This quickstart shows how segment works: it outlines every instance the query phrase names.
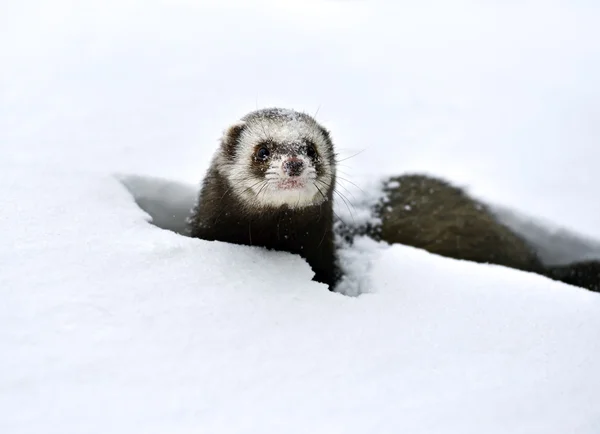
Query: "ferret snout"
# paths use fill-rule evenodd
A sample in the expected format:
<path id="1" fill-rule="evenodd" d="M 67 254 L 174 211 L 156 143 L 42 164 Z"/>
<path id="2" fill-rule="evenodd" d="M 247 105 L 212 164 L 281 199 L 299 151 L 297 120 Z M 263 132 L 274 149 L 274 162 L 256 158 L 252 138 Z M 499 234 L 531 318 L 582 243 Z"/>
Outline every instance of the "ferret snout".
<path id="1" fill-rule="evenodd" d="M 300 158 L 293 157 L 284 161 L 282 166 L 284 173 L 291 177 L 298 176 L 303 172 L 304 168 L 304 163 Z"/>

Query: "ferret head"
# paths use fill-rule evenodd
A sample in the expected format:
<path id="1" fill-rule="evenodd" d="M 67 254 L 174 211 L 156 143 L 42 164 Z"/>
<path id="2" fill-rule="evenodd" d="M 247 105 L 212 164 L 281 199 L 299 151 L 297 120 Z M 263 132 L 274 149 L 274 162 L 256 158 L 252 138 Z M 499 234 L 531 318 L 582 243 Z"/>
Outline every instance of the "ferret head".
<path id="1" fill-rule="evenodd" d="M 311 116 L 291 110 L 272 108 L 251 112 L 226 130 L 221 141 L 221 147 L 217 157 L 220 161 L 221 172 L 230 185 L 231 193 L 250 206 L 274 208 L 286 205 L 291 208 L 305 207 L 319 204 L 331 198 L 335 180 L 335 165 L 333 145 L 327 130 L 317 123 Z"/>

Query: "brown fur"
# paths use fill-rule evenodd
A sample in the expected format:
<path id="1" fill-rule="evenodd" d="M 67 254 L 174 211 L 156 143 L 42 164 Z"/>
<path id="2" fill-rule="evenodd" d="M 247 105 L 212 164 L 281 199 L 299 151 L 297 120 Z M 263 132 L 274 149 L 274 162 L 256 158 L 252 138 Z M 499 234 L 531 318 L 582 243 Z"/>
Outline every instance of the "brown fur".
<path id="1" fill-rule="evenodd" d="M 378 237 L 386 242 L 402 244 L 417 247 L 444 256 L 484 263 L 492 263 L 523 270 L 540 272 L 543 268 L 536 255 L 525 241 L 495 219 L 484 204 L 472 199 L 463 191 L 441 180 L 421 175 L 406 175 L 389 179 L 398 183 L 399 187 L 386 187 L 387 201 L 378 205 L 376 210 L 382 221 Z"/>

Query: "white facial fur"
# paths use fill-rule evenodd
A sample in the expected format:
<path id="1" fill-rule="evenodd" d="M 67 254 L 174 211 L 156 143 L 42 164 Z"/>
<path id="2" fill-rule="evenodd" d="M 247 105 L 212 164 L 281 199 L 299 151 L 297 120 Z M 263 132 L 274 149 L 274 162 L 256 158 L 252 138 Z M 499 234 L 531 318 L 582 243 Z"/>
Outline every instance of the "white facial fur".
<path id="1" fill-rule="evenodd" d="M 220 161 L 228 167 L 222 173 L 227 177 L 233 192 L 250 206 L 269 207 L 279 207 L 285 205 L 295 208 L 319 204 L 328 199 L 326 195 L 334 178 L 334 167 L 330 164 L 333 150 L 318 125 L 311 118 L 307 119 L 295 112 L 286 110 L 278 112 L 284 116 L 270 117 L 255 116 L 235 125 L 245 125 L 240 136 L 233 161 L 228 161 L 225 157 Z M 275 143 L 279 152 L 270 155 L 266 171 L 258 177 L 252 169 L 252 165 L 257 145 L 269 141 Z M 300 175 L 291 177 L 283 170 L 283 163 L 292 155 L 304 162 L 304 168 Z M 321 176 L 318 175 L 311 159 L 300 151 L 306 140 L 314 143 L 317 153 Z"/>

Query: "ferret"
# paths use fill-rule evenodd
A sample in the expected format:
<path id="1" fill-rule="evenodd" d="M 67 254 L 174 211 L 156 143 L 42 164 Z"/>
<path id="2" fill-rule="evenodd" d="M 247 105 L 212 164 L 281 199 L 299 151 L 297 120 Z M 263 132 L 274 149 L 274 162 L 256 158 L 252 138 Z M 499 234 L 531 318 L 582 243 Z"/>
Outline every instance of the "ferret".
<path id="1" fill-rule="evenodd" d="M 333 218 L 333 195 L 336 178 L 336 168 L 334 146 L 329 132 L 311 116 L 292 110 L 277 108 L 267 108 L 251 112 L 225 130 L 202 185 L 197 202 L 188 221 L 190 236 L 207 240 L 215 240 L 237 244 L 256 246 L 298 254 L 306 260 L 315 274 L 313 280 L 325 284 L 333 291 L 339 275 L 334 245 Z"/>
<path id="2" fill-rule="evenodd" d="M 593 260 L 561 266 L 546 266 L 541 262 L 533 248 L 523 238 L 499 221 L 485 204 L 471 197 L 463 190 L 437 178 L 418 174 L 409 174 L 388 178 L 384 197 L 372 210 L 380 224 L 357 227 L 334 221 L 333 196 L 336 179 L 336 156 L 330 133 L 311 116 L 292 110 L 277 108 L 268 108 L 251 112 L 225 130 L 202 185 L 197 202 L 188 221 L 189 234 L 193 237 L 291 252 L 305 258 L 315 274 L 313 280 L 326 284 L 332 291 L 340 277 L 336 251 L 336 238 L 351 242 L 356 235 L 365 235 L 390 244 L 401 244 L 419 248 L 447 257 L 483 263 L 490 263 L 531 272 L 595 291 L 600 291 L 600 261 Z"/>

